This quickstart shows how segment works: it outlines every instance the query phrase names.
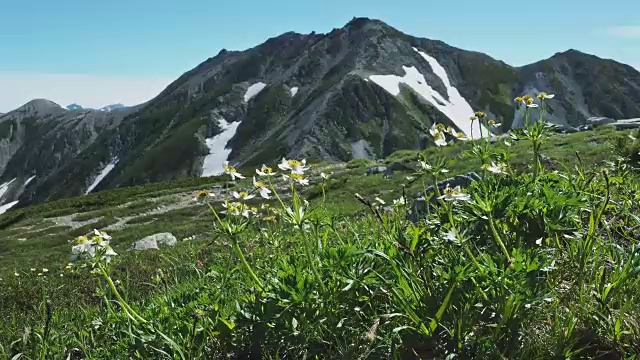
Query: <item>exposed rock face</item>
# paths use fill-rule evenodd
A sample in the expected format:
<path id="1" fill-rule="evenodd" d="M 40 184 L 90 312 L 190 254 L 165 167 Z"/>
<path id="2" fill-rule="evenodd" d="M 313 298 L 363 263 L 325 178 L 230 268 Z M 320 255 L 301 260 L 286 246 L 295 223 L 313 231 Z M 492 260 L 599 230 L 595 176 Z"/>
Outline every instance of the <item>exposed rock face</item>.
<path id="1" fill-rule="evenodd" d="M 482 110 L 502 124 L 502 131 L 522 124 L 522 113 L 513 106 L 514 96 L 542 91 L 558 95 L 547 103 L 551 122 L 571 131 L 584 125 L 590 117 L 640 118 L 640 73 L 626 65 L 574 51 L 565 52 L 531 65 L 516 68 L 483 54 L 455 48 L 439 41 L 412 37 L 376 20 L 356 18 L 343 27 L 324 34 L 285 33 L 246 51 L 223 51 L 184 74 L 151 101 L 136 107 L 103 111 L 86 109 L 69 111 L 47 100 L 36 100 L 12 112 L 0 116 L 0 184 L 16 178 L 16 185 L 36 173 L 36 179 L 25 189 L 16 191 L 6 201 L 21 200 L 19 205 L 82 194 L 109 165 L 119 161 L 100 181 L 94 190 L 202 175 L 205 159 L 210 152 L 224 152 L 223 157 L 239 166 L 260 165 L 284 157 L 305 157 L 311 160 L 349 160 L 353 158 L 382 158 L 399 149 L 419 149 L 433 145 L 427 130 L 434 122 L 462 129 L 468 119 L 468 110 Z"/>

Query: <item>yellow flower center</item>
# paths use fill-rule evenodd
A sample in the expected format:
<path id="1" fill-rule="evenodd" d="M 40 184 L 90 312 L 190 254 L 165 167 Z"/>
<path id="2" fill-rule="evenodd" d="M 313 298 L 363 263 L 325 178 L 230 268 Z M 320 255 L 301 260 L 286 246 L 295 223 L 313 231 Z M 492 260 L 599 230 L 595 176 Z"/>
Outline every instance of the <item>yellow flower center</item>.
<path id="1" fill-rule="evenodd" d="M 202 190 L 198 192 L 196 196 L 199 200 L 200 199 L 208 197 L 210 194 L 211 193 L 207 190 Z"/>
<path id="2" fill-rule="evenodd" d="M 261 172 L 267 174 L 271 174 L 273 173 L 273 169 L 270 167 L 269 167 L 263 165 L 261 169 Z"/>
<path id="3" fill-rule="evenodd" d="M 296 160 L 288 160 L 288 163 L 289 167 L 294 168 L 300 167 L 303 164 L 300 161 Z"/>
<path id="4" fill-rule="evenodd" d="M 299 181 L 304 180 L 304 176 L 300 174 L 292 174 L 289 176 L 295 180 Z"/>
<path id="5" fill-rule="evenodd" d="M 235 168 L 235 167 L 227 165 L 224 166 L 224 171 L 229 173 L 233 173 L 237 172 Z"/>
<path id="6" fill-rule="evenodd" d="M 239 193 L 240 197 L 245 198 L 250 195 L 249 194 L 248 192 L 241 192 Z"/>
<path id="7" fill-rule="evenodd" d="M 76 238 L 76 244 L 83 244 L 87 242 L 88 242 L 88 238 L 85 236 L 80 236 Z"/>
<path id="8" fill-rule="evenodd" d="M 266 186 L 263 182 L 259 181 L 256 181 L 255 184 L 255 186 L 261 189 L 266 187 Z"/>

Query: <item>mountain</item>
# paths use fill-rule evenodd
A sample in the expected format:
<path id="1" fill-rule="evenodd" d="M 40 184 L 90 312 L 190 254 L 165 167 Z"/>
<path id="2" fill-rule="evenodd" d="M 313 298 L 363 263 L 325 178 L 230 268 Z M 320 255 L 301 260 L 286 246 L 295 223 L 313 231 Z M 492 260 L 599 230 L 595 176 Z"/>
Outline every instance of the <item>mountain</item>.
<path id="1" fill-rule="evenodd" d="M 66 109 L 71 111 L 74 110 L 83 110 L 84 108 L 80 105 L 76 103 L 74 103 L 67 106 Z"/>
<path id="2" fill-rule="evenodd" d="M 114 104 L 105 106 L 99 109 L 101 111 L 109 111 L 128 108 L 124 105 L 119 103 L 118 104 Z M 85 108 L 82 106 L 78 104 L 74 103 L 74 104 L 69 105 L 65 108 L 68 110 L 94 110 L 96 109 L 89 108 Z"/>
<path id="3" fill-rule="evenodd" d="M 114 110 L 128 108 L 124 105 L 119 103 L 116 104 L 108 105 L 101 108 L 98 110 L 105 111 L 110 111 Z"/>
<path id="4" fill-rule="evenodd" d="M 181 76 L 152 100 L 136 107 L 112 111 L 86 110 L 68 112 L 41 99 L 0 117 L 0 184 L 13 181 L 3 201 L 37 202 L 109 188 L 194 176 L 220 174 L 222 161 L 228 160 L 240 166 L 252 166 L 276 160 L 282 156 L 332 160 L 347 160 L 360 157 L 381 158 L 399 149 L 420 148 L 432 145 L 427 129 L 434 123 L 443 123 L 469 134 L 470 114 L 480 109 L 503 124 L 502 131 L 521 123 L 512 98 L 525 93 L 549 92 L 558 95 L 548 104 L 552 122 L 572 126 L 583 124 L 591 116 L 622 118 L 640 117 L 640 73 L 629 66 L 572 50 L 524 67 L 514 67 L 484 54 L 455 48 L 440 41 L 413 37 L 377 20 L 355 18 L 343 27 L 324 34 L 284 33 L 246 51 L 222 51 Z M 36 177 L 25 190 L 21 186 L 34 172 Z"/>

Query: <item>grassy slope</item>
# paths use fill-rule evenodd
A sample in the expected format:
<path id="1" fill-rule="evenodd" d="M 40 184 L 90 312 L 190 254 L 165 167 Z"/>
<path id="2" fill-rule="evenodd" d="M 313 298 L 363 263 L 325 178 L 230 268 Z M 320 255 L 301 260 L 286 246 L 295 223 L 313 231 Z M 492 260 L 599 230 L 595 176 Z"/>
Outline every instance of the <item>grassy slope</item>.
<path id="1" fill-rule="evenodd" d="M 139 215 L 157 203 L 171 203 L 172 198 L 165 195 L 193 191 L 218 183 L 219 179 L 194 179 L 168 185 L 156 184 L 133 188 L 111 190 L 84 197 L 59 201 L 10 212 L 0 218 L 0 222 L 5 224 L 0 233 L 0 277 L 11 284 L 18 292 L 0 291 L 0 298 L 8 305 L 0 309 L 0 317 L 4 325 L 0 329 L 0 340 L 5 336 L 13 338 L 24 327 L 40 321 L 41 314 L 37 310 L 41 295 L 38 287 L 19 286 L 20 282 L 36 281 L 35 275 L 28 269 L 48 267 L 52 275 L 44 283 L 60 319 L 72 315 L 74 307 L 81 303 L 91 314 L 93 306 L 100 300 L 94 296 L 95 282 L 83 280 L 79 273 L 61 277 L 70 247 L 67 241 L 84 230 L 89 231 L 94 225 L 74 230 L 52 224 L 46 217 L 75 214 L 76 221 L 99 217 L 98 227 L 112 223 L 115 217 Z M 167 292 L 166 296 L 196 289 L 201 285 L 202 278 L 193 278 L 193 268 L 198 261 L 205 264 L 227 258 L 227 247 L 205 246 L 212 240 L 213 220 L 205 207 L 196 205 L 157 216 L 147 216 L 137 221 L 130 221 L 133 226 L 112 232 L 115 250 L 121 254 L 113 275 L 127 284 L 127 294 L 133 299 L 144 299 L 161 290 Z M 364 210 L 352 195 L 356 192 L 368 196 L 379 196 L 389 202 L 396 197 L 411 172 L 398 172 L 386 180 L 381 175 L 363 176 L 369 166 L 355 166 L 335 176 L 330 182 L 327 191 L 327 211 L 335 215 L 351 216 Z M 553 160 L 551 167 L 560 167 L 560 163 L 574 164 L 578 151 L 587 167 L 596 167 L 602 160 L 611 159 L 613 154 L 608 141 L 620 134 L 606 128 L 591 132 L 553 136 L 542 151 Z M 132 242 L 152 233 L 171 231 L 180 239 L 194 235 L 200 236 L 196 240 L 178 243 L 176 247 L 157 252 L 132 253 L 125 251 Z M 453 159 L 463 151 L 470 148 L 470 144 L 462 143 L 454 146 L 425 151 L 428 158 L 440 152 L 450 159 L 451 175 L 479 170 L 475 160 L 462 161 Z M 512 155 L 512 166 L 523 166 L 530 157 L 528 144 L 522 142 L 513 144 L 508 150 Z M 402 151 L 391 155 L 385 162 L 416 163 L 417 151 Z M 157 268 L 172 273 L 173 278 L 156 281 L 158 277 Z M 312 202 L 320 201 L 318 189 L 310 188 L 308 195 L 315 198 Z M 419 190 L 420 185 L 416 184 L 409 188 L 409 195 Z M 16 313 L 28 314 L 23 318 L 15 318 Z M 151 205 L 148 199 L 161 198 Z M 118 206 L 136 200 L 127 207 Z M 16 212 L 25 216 L 16 220 Z M 507 149 L 501 142 L 496 148 Z M 20 228 L 31 225 L 28 232 Z M 14 271 L 22 276 L 15 278 Z"/>
<path id="2" fill-rule="evenodd" d="M 56 201 L 12 211 L 0 217 L 0 252 L 0 273 L 17 268 L 59 266 L 66 263 L 62 256 L 68 252 L 67 241 L 85 230 L 90 230 L 116 222 L 116 218 L 133 216 L 172 202 L 165 195 L 194 191 L 218 184 L 223 179 L 211 178 L 191 178 L 178 181 L 153 184 L 128 188 L 107 190 L 86 196 Z M 358 166 L 340 174 L 330 182 L 327 192 L 328 208 L 335 214 L 349 215 L 361 210 L 361 206 L 353 196 L 355 192 L 365 195 L 378 196 L 387 201 L 408 181 L 404 178 L 411 172 L 398 172 L 386 180 L 382 175 L 364 176 L 368 168 L 365 162 L 353 162 Z M 576 161 L 576 152 L 580 154 L 586 164 L 596 164 L 612 156 L 609 139 L 619 134 L 608 127 L 595 131 L 553 136 L 542 151 L 553 160 L 556 167 L 560 169 L 560 164 L 570 164 Z M 202 225 L 201 217 L 206 215 L 206 208 L 182 209 L 157 216 L 149 216 L 129 223 L 141 222 L 146 224 L 118 231 L 114 235 L 123 240 L 123 246 L 115 249 L 122 250 L 133 241 L 157 232 L 171 231 L 181 238 L 200 234 L 210 227 Z M 450 159 L 451 176 L 477 170 L 479 165 L 476 160 L 461 161 L 456 157 L 471 147 L 469 143 L 460 143 L 454 146 L 443 148 L 429 148 L 426 152 L 427 158 L 440 154 Z M 55 227 L 45 230 L 31 229 L 27 231 L 20 228 L 33 224 L 44 227 L 43 222 L 46 218 L 75 214 L 75 220 L 100 219 L 98 223 L 74 230 L 64 227 Z M 507 147 L 502 142 L 495 145 L 499 150 L 510 150 L 513 166 L 523 167 L 530 157 L 528 145 L 523 142 Z M 413 166 L 419 155 L 420 151 L 399 151 L 388 157 L 384 163 L 400 162 Z M 407 194 L 413 194 L 420 190 L 421 183 L 407 186 Z M 315 195 L 319 194 L 318 189 L 310 189 Z M 135 201 L 124 209 L 120 206 Z M 148 202 L 144 199 L 156 199 L 160 201 Z M 22 242 L 16 239 L 29 239 Z"/>

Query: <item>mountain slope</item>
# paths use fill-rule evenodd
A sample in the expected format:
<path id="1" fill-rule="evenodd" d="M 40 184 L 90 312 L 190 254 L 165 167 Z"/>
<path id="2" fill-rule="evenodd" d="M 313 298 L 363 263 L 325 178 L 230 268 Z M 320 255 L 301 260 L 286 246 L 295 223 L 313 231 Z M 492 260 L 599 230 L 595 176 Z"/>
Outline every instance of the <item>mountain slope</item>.
<path id="1" fill-rule="evenodd" d="M 256 166 L 283 157 L 303 157 L 319 160 L 347 160 L 361 157 L 382 158 L 399 149 L 418 149 L 432 145 L 427 129 L 434 123 L 442 123 L 471 135 L 469 115 L 480 109 L 503 124 L 503 131 L 522 122 L 513 105 L 513 98 L 524 93 L 550 92 L 558 96 L 548 104 L 552 122 L 575 127 L 593 115 L 617 118 L 640 117 L 640 73 L 628 66 L 575 51 L 568 51 L 531 65 L 516 68 L 481 53 L 462 50 L 438 41 L 411 37 L 377 20 L 355 18 L 344 27 L 325 34 L 284 33 L 246 51 L 223 51 L 184 74 L 151 101 L 136 107 L 110 111 L 86 110 L 67 111 L 42 100 L 0 117 L 0 183 L 22 178 L 12 184 L 23 182 L 34 173 L 38 175 L 27 191 L 18 189 L 5 202 L 18 199 L 23 203 L 82 194 L 88 191 L 192 176 L 213 175 L 221 171 L 221 163 L 226 159 L 240 166 Z"/>

